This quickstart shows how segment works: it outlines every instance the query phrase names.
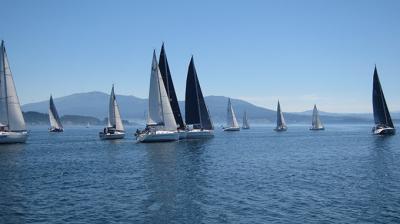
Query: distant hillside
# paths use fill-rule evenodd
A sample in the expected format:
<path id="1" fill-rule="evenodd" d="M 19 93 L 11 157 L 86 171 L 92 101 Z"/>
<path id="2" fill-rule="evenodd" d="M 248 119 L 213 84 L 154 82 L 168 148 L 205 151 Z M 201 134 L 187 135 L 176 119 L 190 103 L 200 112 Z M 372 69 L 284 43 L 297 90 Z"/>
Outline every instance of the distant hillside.
<path id="1" fill-rule="evenodd" d="M 73 114 L 83 116 L 95 117 L 102 121 L 107 115 L 109 95 L 101 92 L 89 92 L 87 93 L 80 93 L 58 98 L 54 98 L 58 111 L 61 115 L 66 115 Z M 236 112 L 239 122 L 241 122 L 244 111 L 247 111 L 250 122 L 265 123 L 273 123 L 276 119 L 276 111 L 254 105 L 245 101 L 237 99 L 232 99 L 232 103 Z M 133 96 L 116 95 L 121 112 L 121 116 L 125 119 L 143 123 L 147 109 L 147 100 Z M 207 96 L 205 99 L 212 117 L 212 120 L 216 123 L 220 123 L 225 121 L 227 104 L 228 98 L 223 96 Z M 358 123 L 371 121 L 371 115 L 367 116 L 363 116 L 340 114 L 327 113 L 321 112 L 321 117 L 324 123 L 339 123 L 346 122 Z M 309 123 L 311 120 L 311 111 L 299 113 L 284 113 L 286 119 L 288 123 Z M 21 107 L 25 111 L 35 111 L 43 113 L 47 113 L 48 109 L 48 100 L 24 105 Z M 183 117 L 185 112 L 184 101 L 179 102 Z"/>
<path id="2" fill-rule="evenodd" d="M 92 125 L 99 125 L 104 123 L 104 122 L 97 118 L 89 116 L 71 115 L 65 115 L 60 118 L 63 125 L 87 125 L 88 123 Z M 50 125 L 49 122 L 49 116 L 48 114 L 30 111 L 26 112 L 22 112 L 26 123 L 32 125 Z"/>

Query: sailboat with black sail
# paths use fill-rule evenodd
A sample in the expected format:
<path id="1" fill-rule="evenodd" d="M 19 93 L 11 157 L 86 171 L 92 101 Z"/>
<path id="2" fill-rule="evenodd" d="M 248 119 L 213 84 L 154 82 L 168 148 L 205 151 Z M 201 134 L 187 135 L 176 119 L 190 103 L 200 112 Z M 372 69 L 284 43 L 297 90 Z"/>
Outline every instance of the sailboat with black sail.
<path id="1" fill-rule="evenodd" d="M 287 130 L 287 126 L 284 118 L 283 113 L 281 110 L 280 103 L 278 99 L 277 112 L 277 125 L 275 129 L 274 130 L 278 132 L 285 131 Z"/>
<path id="2" fill-rule="evenodd" d="M 113 84 L 112 89 L 110 94 L 109 105 L 108 124 L 106 125 L 108 126 L 103 129 L 103 132 L 99 132 L 99 137 L 104 140 L 115 139 L 120 139 L 124 138 L 125 134 L 125 133 L 120 113 L 119 107 L 117 103 Z"/>
<path id="3" fill-rule="evenodd" d="M 389 112 L 382 88 L 379 78 L 376 66 L 375 66 L 373 78 L 373 91 L 372 95 L 373 109 L 375 125 L 372 130 L 373 133 L 377 135 L 391 135 L 395 134 L 396 131 Z"/>
<path id="4" fill-rule="evenodd" d="M 230 97 L 228 100 L 227 115 L 226 127 L 223 128 L 224 131 L 240 131 L 240 128 L 238 123 L 236 117 L 231 101 Z"/>
<path id="5" fill-rule="evenodd" d="M 63 127 L 61 123 L 61 121 L 54 103 L 52 96 L 50 96 L 49 107 L 49 116 L 50 126 L 49 131 L 52 132 L 63 132 Z"/>
<path id="6" fill-rule="evenodd" d="M 312 117 L 312 128 L 311 126 L 310 130 L 324 130 L 324 127 L 320 119 L 319 113 L 317 108 L 316 105 L 314 105 Z"/>
<path id="7" fill-rule="evenodd" d="M 10 68 L 4 42 L 2 40 L 0 48 L 0 143 L 22 143 L 26 142 L 28 135 L 23 115 L 21 109 L 19 101 L 13 79 L 12 73 Z"/>
<path id="8" fill-rule="evenodd" d="M 156 55 L 154 50 L 151 69 L 150 82 L 149 96 L 148 103 L 148 110 L 146 126 L 145 130 L 139 131 L 135 134 L 138 142 L 158 142 L 175 141 L 179 139 L 179 134 L 177 130 L 177 124 L 174 117 L 171 106 L 169 98 L 166 91 L 160 71 L 158 65 Z"/>
<path id="9" fill-rule="evenodd" d="M 180 139 L 184 139 L 186 136 L 185 124 L 182 117 L 180 109 L 175 90 L 169 66 L 165 49 L 164 42 L 162 45 L 158 63 L 160 72 L 163 80 L 164 86 L 166 90 L 171 106 L 176 123 L 177 123 L 179 136 Z"/>
<path id="10" fill-rule="evenodd" d="M 188 69 L 186 84 L 185 105 L 185 118 L 188 130 L 186 136 L 187 139 L 206 138 L 213 137 L 213 131 L 214 129 L 207 106 L 205 102 L 204 98 L 197 75 L 196 69 L 195 68 L 193 56 L 192 57 Z"/>

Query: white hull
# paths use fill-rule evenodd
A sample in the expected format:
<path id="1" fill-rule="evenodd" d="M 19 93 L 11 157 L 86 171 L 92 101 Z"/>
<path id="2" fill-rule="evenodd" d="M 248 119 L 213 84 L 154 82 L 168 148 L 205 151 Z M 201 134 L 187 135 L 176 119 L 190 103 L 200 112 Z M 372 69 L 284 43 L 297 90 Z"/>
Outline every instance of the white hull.
<path id="1" fill-rule="evenodd" d="M 287 131 L 287 127 L 277 127 L 273 130 L 279 132 Z"/>
<path id="2" fill-rule="evenodd" d="M 193 129 L 195 130 L 188 131 L 186 135 L 186 139 L 201 139 L 214 137 L 213 131 L 211 130 L 207 130 Z"/>
<path id="3" fill-rule="evenodd" d="M 175 141 L 179 140 L 179 134 L 178 132 L 162 131 L 158 131 L 154 132 L 151 132 L 140 134 L 137 136 L 137 141 L 140 142 L 144 143 L 159 142 L 166 142 Z"/>
<path id="4" fill-rule="evenodd" d="M 23 132 L 0 132 L 0 144 L 4 144 L 21 143 L 25 143 L 27 139 L 28 135 L 29 134 L 25 131 Z"/>
<path id="5" fill-rule="evenodd" d="M 225 131 L 240 131 L 240 127 L 229 127 L 227 128 L 222 129 Z"/>
<path id="6" fill-rule="evenodd" d="M 114 134 L 108 133 L 104 134 L 106 133 L 101 132 L 100 131 L 99 136 L 102 140 L 108 140 L 119 139 L 123 139 L 125 137 L 125 133 L 121 132 L 115 132 Z"/>
<path id="7" fill-rule="evenodd" d="M 374 127 L 372 131 L 373 131 L 373 134 L 378 135 L 394 135 L 396 131 L 394 128 L 388 127 Z"/>

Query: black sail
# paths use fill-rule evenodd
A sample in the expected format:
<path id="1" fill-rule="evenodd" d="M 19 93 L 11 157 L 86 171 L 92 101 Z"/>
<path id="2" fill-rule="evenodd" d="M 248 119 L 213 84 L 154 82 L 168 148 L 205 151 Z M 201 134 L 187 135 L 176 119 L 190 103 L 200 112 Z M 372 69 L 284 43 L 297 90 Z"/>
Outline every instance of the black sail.
<path id="1" fill-rule="evenodd" d="M 159 61 L 159 67 L 164 84 L 166 90 L 169 98 L 174 117 L 178 125 L 178 129 L 185 129 L 185 125 L 181 114 L 177 98 L 175 90 L 171 76 L 171 74 L 168 63 L 167 58 L 165 51 L 164 44 L 162 44 Z"/>
<path id="2" fill-rule="evenodd" d="M 53 100 L 52 96 L 50 96 L 50 110 L 54 117 L 55 121 L 56 121 L 59 128 L 63 128 L 62 124 L 61 123 L 60 118 L 59 116 Z"/>
<path id="3" fill-rule="evenodd" d="M 394 128 L 394 126 L 388 109 L 384 95 L 382 89 L 378 75 L 376 67 L 375 67 L 373 79 L 373 92 L 372 96 L 373 100 L 373 108 L 375 124 L 378 125 L 383 125 L 388 126 Z"/>
<path id="4" fill-rule="evenodd" d="M 200 128 L 208 130 L 213 130 L 212 122 L 202 93 L 194 63 L 193 57 L 192 57 L 189 65 L 186 83 L 185 108 L 185 118 L 186 124 L 190 124 L 194 126 L 194 128 Z"/>

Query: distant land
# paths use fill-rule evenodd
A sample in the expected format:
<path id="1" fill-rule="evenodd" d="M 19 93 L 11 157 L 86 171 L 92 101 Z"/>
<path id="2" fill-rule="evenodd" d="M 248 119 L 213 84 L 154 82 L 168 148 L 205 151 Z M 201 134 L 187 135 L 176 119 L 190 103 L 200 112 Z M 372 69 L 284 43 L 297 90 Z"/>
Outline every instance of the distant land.
<path id="1" fill-rule="evenodd" d="M 74 115 L 64 115 L 60 118 L 63 125 L 88 125 L 86 124 L 95 125 L 104 125 L 107 123 L 107 119 L 105 119 L 101 120 L 95 117 L 90 116 Z M 23 114 L 25 121 L 28 125 L 50 125 L 49 119 L 49 115 L 47 113 L 43 113 L 31 111 L 27 111 L 29 112 L 23 112 Z M 123 120 L 124 125 L 130 125 L 133 124 L 127 121 L 127 120 Z"/>
<path id="2" fill-rule="evenodd" d="M 84 118 L 79 118 L 77 122 L 81 119 L 85 120 L 89 117 L 96 119 L 96 122 L 104 123 L 104 118 L 107 117 L 108 109 L 109 95 L 102 92 L 95 91 L 86 93 L 78 93 L 54 99 L 57 109 L 60 115 L 70 115 L 87 116 Z M 117 101 L 120 107 L 122 118 L 129 121 L 142 124 L 144 122 L 147 109 L 147 99 L 140 98 L 133 96 L 117 95 Z M 240 122 L 244 111 L 247 111 L 250 121 L 267 124 L 276 122 L 276 111 L 266 108 L 257 106 L 243 100 L 236 99 L 231 99 L 238 119 Z M 361 123 L 372 122 L 373 118 L 372 114 L 358 114 L 350 113 L 346 114 L 325 112 L 321 111 L 320 114 L 324 123 Z M 225 122 L 226 113 L 226 109 L 228 98 L 223 96 L 206 96 L 205 100 L 208 106 L 213 122 L 217 124 Z M 303 112 L 284 113 L 287 123 L 310 123 L 312 110 Z M 48 113 L 48 100 L 22 105 L 23 111 L 32 111 L 44 114 Z M 393 112 L 392 117 L 396 120 L 400 118 L 400 112 Z M 184 101 L 179 102 L 183 118 L 184 116 Z M 72 121 L 72 117 L 65 116 L 61 118 L 76 124 Z M 28 121 L 34 122 L 33 119 Z"/>

